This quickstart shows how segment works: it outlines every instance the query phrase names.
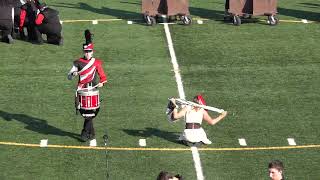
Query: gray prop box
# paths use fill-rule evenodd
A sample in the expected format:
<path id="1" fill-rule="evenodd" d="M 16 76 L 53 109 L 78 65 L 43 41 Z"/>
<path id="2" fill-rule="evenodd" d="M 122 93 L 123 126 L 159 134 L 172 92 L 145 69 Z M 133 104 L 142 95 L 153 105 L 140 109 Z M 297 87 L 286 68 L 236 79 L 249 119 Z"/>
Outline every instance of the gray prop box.
<path id="1" fill-rule="evenodd" d="M 230 5 L 229 10 L 228 12 L 233 15 L 238 16 L 242 16 L 245 14 L 247 14 L 255 16 L 268 15 L 276 15 L 277 13 L 277 0 L 230 0 Z"/>
<path id="2" fill-rule="evenodd" d="M 188 0 L 142 0 L 142 13 L 146 15 L 152 16 L 163 15 L 173 16 L 176 15 L 190 15 L 189 8 L 189 4 Z"/>

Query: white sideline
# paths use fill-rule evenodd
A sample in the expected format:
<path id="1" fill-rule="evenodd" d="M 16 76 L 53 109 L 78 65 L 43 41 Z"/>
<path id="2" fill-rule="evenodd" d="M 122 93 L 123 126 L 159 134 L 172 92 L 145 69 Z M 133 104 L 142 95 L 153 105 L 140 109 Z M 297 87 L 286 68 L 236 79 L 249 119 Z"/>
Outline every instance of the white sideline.
<path id="1" fill-rule="evenodd" d="M 173 68 L 175 75 L 177 85 L 179 94 L 179 96 L 181 99 L 185 99 L 185 95 L 183 87 L 182 79 L 180 74 L 179 65 L 178 65 L 175 53 L 173 46 L 172 40 L 168 24 L 163 22 L 166 35 L 168 46 L 171 58 L 171 61 L 173 65 Z M 191 147 L 192 154 L 195 168 L 197 176 L 197 180 L 204 180 L 203 172 L 201 164 L 201 162 L 199 154 L 197 147 Z"/>

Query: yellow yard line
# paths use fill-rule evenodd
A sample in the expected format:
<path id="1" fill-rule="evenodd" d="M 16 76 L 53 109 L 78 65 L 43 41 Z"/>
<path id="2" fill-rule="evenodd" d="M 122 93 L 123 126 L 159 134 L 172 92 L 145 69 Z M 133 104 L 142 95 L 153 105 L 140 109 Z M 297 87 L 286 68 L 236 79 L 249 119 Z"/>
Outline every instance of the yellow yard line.
<path id="1" fill-rule="evenodd" d="M 54 148 L 75 149 L 79 149 L 100 150 L 104 150 L 125 151 L 190 151 L 190 148 L 143 148 L 117 147 L 106 147 L 102 146 L 98 147 L 82 146 L 59 145 L 58 145 L 47 145 L 46 148 Z M 249 147 L 229 148 L 200 148 L 197 150 L 202 151 L 247 151 L 268 150 L 278 150 L 297 149 L 318 148 L 320 148 L 320 145 L 302 145 L 300 146 L 287 146 L 267 147 Z M 0 145 L 18 146 L 31 147 L 40 147 L 40 144 L 29 144 L 25 143 L 7 142 L 0 142 Z"/>
<path id="2" fill-rule="evenodd" d="M 307 20 L 307 23 L 303 22 L 302 20 L 298 21 L 300 20 L 278 20 L 281 22 L 295 23 L 305 23 L 305 24 L 312 23 L 320 23 L 316 21 Z"/>
<path id="3" fill-rule="evenodd" d="M 98 19 L 88 20 L 82 19 L 84 20 L 61 20 L 62 23 L 68 23 L 85 22 L 89 22 L 96 21 L 105 22 L 122 21 L 142 21 L 142 19 Z M 284 20 L 280 19 L 279 21 L 281 22 L 292 23 L 305 23 L 301 20 Z M 193 18 L 193 20 L 202 20 L 207 21 L 205 20 L 209 20 L 211 19 L 203 18 Z M 320 22 L 307 20 L 307 23 L 305 24 L 312 23 L 318 23 Z M 265 21 L 267 20 L 263 20 L 261 19 L 258 21 Z"/>
<path id="4" fill-rule="evenodd" d="M 61 20 L 61 22 L 66 23 L 82 22 L 88 22 L 97 21 L 100 22 L 98 21 L 106 22 L 119 21 L 126 20 L 124 19 L 94 19 L 92 20 Z"/>
<path id="5" fill-rule="evenodd" d="M 307 23 L 303 22 L 302 18 L 301 20 L 289 20 L 281 19 L 278 21 L 282 22 L 291 23 L 306 23 L 304 24 L 312 23 L 320 23 L 320 19 L 319 18 L 319 22 L 317 21 L 315 21 L 307 20 Z M 193 18 L 193 20 L 202 20 L 207 21 L 205 20 L 209 20 L 211 19 L 203 18 Z M 259 21 L 263 22 L 267 21 L 263 19 L 258 19 Z"/>
<path id="6" fill-rule="evenodd" d="M 281 20 L 281 19 L 278 21 L 282 22 L 295 23 L 304 23 L 300 20 Z M 308 21 L 308 23 L 312 23 L 314 21 Z"/>
<path id="7" fill-rule="evenodd" d="M 298 149 L 315 148 L 320 148 L 320 145 L 302 145 L 300 146 L 284 146 L 266 147 L 254 147 L 236 148 L 199 148 L 199 151 L 248 151 L 265 150 L 281 150 L 294 149 Z"/>

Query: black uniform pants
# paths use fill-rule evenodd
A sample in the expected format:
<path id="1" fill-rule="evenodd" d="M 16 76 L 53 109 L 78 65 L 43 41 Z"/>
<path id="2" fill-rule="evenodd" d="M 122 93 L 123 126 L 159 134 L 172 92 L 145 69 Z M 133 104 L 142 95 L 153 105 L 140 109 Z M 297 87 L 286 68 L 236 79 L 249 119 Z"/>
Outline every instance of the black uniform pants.
<path id="1" fill-rule="evenodd" d="M 2 39 L 3 41 L 7 41 L 8 39 L 8 35 L 10 35 L 11 34 L 13 29 L 12 14 L 12 8 L 10 7 L 9 6 L 8 2 L 5 1 L 1 2 L 0 0 L 0 28 L 2 35 Z"/>
<path id="2" fill-rule="evenodd" d="M 83 126 L 83 130 L 88 134 L 92 136 L 95 136 L 95 131 L 93 125 L 93 117 L 89 117 L 85 118 L 85 120 Z"/>
<path id="3" fill-rule="evenodd" d="M 36 26 L 36 29 L 37 39 L 41 41 L 42 39 L 42 34 L 46 34 L 47 38 L 47 42 L 53 44 L 59 44 L 60 41 L 62 37 L 61 34 L 62 28 L 61 24 L 52 24 L 46 23 L 48 24 L 43 24 Z"/>
<path id="4" fill-rule="evenodd" d="M 8 35 L 11 35 L 13 29 L 13 25 L 12 20 L 0 20 L 0 29 L 2 32 L 2 37 L 3 41 L 7 41 Z"/>
<path id="5" fill-rule="evenodd" d="M 81 134 L 82 136 L 86 136 L 90 139 L 94 138 L 95 136 L 95 131 L 94 127 L 93 122 L 94 117 L 97 116 L 98 112 L 99 112 L 99 108 L 95 110 L 86 110 L 80 109 L 80 112 L 83 117 L 84 117 L 84 121 L 83 128 Z M 94 116 L 89 116 L 87 115 L 91 115 L 94 114 Z"/>
<path id="6" fill-rule="evenodd" d="M 227 9 L 228 11 L 229 7 L 229 0 L 226 0 L 225 3 L 225 9 Z"/>

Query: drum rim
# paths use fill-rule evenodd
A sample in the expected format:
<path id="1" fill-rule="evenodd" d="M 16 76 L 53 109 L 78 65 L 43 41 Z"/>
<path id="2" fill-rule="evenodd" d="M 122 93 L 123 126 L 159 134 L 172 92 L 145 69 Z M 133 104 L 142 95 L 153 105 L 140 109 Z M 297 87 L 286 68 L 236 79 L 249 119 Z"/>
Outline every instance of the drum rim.
<path id="1" fill-rule="evenodd" d="M 80 109 L 87 110 L 94 110 L 99 108 L 101 106 L 99 105 L 96 107 L 85 107 L 85 108 L 80 106 Z"/>
<path id="2" fill-rule="evenodd" d="M 76 93 L 78 93 L 78 95 L 90 96 L 91 95 L 99 95 L 99 90 L 87 91 L 80 90 Z"/>

